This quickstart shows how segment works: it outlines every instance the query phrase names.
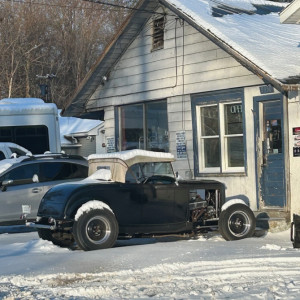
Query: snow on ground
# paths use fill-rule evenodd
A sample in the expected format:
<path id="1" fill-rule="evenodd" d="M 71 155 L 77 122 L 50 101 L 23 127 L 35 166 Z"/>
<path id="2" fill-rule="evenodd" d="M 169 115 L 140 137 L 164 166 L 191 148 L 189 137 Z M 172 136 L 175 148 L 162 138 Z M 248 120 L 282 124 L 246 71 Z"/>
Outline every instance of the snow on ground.
<path id="1" fill-rule="evenodd" d="M 118 241 L 115 248 L 89 252 L 59 248 L 49 242 L 38 239 L 37 232 L 6 234 L 0 234 L 0 299 L 126 299 L 247 299 L 299 299 L 300 285 L 300 249 L 293 249 L 289 237 L 289 231 L 269 234 L 263 237 L 256 237 L 239 241 L 229 242 L 224 241 L 218 233 L 210 233 L 202 236 L 197 240 L 190 240 L 182 238 L 162 238 L 134 239 L 126 241 Z"/>

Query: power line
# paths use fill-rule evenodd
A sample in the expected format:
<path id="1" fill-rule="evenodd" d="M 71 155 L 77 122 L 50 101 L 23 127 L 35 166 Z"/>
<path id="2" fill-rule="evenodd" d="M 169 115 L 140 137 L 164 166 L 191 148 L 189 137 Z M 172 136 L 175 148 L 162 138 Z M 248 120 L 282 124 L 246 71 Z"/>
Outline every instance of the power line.
<path id="1" fill-rule="evenodd" d="M 165 13 L 160 13 L 153 11 L 149 10 L 141 9 L 134 7 L 126 6 L 118 4 L 111 3 L 100 1 L 102 0 L 84 0 L 82 1 L 89 2 L 99 4 L 115 7 L 125 9 L 136 11 L 152 13 L 154 14 L 158 14 L 165 15 Z"/>

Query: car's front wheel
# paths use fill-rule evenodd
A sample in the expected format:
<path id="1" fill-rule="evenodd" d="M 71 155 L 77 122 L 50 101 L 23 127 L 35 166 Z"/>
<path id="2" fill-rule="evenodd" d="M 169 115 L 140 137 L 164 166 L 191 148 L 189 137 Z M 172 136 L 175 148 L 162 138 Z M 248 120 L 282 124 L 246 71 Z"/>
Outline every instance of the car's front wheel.
<path id="1" fill-rule="evenodd" d="M 82 249 L 86 251 L 102 249 L 113 247 L 117 239 L 118 235 L 118 224 L 113 212 L 108 209 L 104 207 L 100 209 L 93 209 L 82 213 L 74 223 L 73 228 L 73 235 L 76 242 L 78 246 Z"/>
<path id="2" fill-rule="evenodd" d="M 255 229 L 256 224 L 255 217 L 252 211 L 248 206 L 241 204 L 234 204 L 221 212 L 219 220 L 219 231 L 225 240 L 231 241 L 232 240 L 237 240 L 253 236 Z"/>

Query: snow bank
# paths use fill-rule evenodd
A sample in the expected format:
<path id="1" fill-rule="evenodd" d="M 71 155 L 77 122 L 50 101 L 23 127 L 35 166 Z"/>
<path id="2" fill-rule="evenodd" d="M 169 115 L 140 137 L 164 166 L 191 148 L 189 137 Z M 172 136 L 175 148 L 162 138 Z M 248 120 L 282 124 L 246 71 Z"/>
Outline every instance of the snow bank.
<path id="1" fill-rule="evenodd" d="M 100 201 L 96 200 L 92 200 L 82 205 L 78 210 L 75 216 L 75 220 L 77 221 L 81 215 L 90 211 L 91 210 L 98 209 L 102 210 L 105 208 L 109 210 L 113 213 L 113 212 L 110 207 L 106 204 Z"/>

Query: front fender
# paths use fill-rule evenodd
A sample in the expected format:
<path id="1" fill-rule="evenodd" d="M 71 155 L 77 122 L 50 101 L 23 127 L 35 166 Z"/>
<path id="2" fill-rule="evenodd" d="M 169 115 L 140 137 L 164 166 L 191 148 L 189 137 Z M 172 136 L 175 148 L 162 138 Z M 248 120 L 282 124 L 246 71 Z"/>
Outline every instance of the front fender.
<path id="1" fill-rule="evenodd" d="M 248 206 L 246 202 L 240 199 L 232 199 L 226 202 L 222 205 L 221 210 L 222 211 L 226 210 L 227 208 L 235 204 L 242 204 Z"/>

